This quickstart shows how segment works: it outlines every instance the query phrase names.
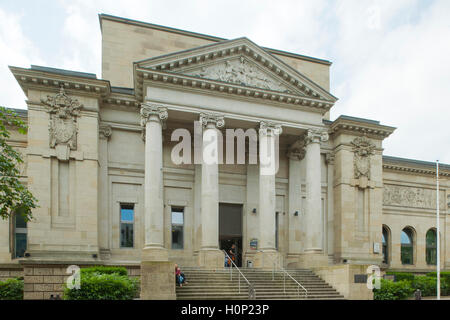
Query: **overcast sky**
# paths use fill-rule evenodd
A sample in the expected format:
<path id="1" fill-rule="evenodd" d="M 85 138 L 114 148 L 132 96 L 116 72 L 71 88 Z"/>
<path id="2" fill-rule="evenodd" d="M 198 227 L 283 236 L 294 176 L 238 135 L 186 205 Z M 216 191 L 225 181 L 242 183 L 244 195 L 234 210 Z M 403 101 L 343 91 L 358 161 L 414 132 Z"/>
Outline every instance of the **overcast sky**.
<path id="1" fill-rule="evenodd" d="M 0 105 L 17 108 L 26 108 L 25 96 L 8 69 L 8 65 L 28 67 L 32 64 L 95 73 L 101 79 L 101 36 L 97 14 L 104 13 L 231 39 L 246 36 L 259 45 L 333 61 L 331 69 L 331 93 L 340 99 L 331 110 L 331 121 L 343 114 L 376 120 L 398 128 L 384 143 L 385 155 L 450 163 L 450 22 L 450 0 L 343 0 L 339 1 L 315 0 L 302 1 L 272 0 L 181 1 L 131 0 L 125 1 L 93 0 L 0 0 Z"/>

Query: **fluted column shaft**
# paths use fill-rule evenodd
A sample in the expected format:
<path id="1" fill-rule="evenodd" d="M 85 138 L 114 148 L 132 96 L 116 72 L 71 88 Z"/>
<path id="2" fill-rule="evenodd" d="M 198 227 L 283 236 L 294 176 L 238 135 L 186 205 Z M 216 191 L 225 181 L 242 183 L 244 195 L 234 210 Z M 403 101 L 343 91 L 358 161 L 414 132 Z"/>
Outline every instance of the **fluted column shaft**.
<path id="1" fill-rule="evenodd" d="M 328 135 L 324 132 L 309 130 L 305 138 L 306 148 L 306 153 L 305 157 L 306 161 L 306 187 L 307 191 L 306 202 L 306 241 L 305 252 L 323 252 L 323 220 L 321 212 L 322 203 L 321 198 L 321 168 L 320 145 L 320 141 L 328 141 Z"/>
<path id="2" fill-rule="evenodd" d="M 224 122 L 223 117 L 203 114 L 199 117 L 203 127 L 202 159 L 201 190 L 201 249 L 205 250 L 212 249 L 218 249 L 219 223 L 219 174 L 218 169 L 219 157 L 219 133 L 217 129 L 224 126 Z"/>
<path id="3" fill-rule="evenodd" d="M 142 120 L 141 125 L 145 127 L 145 177 L 144 196 L 145 208 L 144 213 L 145 217 L 144 221 L 145 225 L 145 245 L 144 249 L 164 249 L 164 214 L 163 191 L 163 170 L 162 121 L 166 120 L 168 114 L 166 108 L 158 107 L 153 105 L 143 104 L 141 111 Z"/>
<path id="4" fill-rule="evenodd" d="M 281 132 L 281 126 L 261 122 L 259 133 L 259 156 L 260 160 L 259 193 L 259 242 L 258 246 L 260 251 L 271 250 L 275 250 L 275 233 L 276 223 L 275 219 L 276 203 L 276 199 L 275 176 L 278 170 L 278 148 L 277 137 Z"/>

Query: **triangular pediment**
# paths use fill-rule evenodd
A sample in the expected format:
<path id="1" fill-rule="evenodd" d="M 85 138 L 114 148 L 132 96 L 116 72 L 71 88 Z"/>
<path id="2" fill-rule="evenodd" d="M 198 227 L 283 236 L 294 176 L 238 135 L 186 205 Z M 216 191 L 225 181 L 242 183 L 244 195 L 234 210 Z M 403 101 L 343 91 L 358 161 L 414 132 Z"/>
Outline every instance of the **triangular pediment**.
<path id="1" fill-rule="evenodd" d="M 184 78 L 181 80 L 184 84 L 189 78 L 215 82 L 210 87 L 223 91 L 221 84 L 242 87 L 242 91 L 247 92 L 247 95 L 262 97 L 270 96 L 272 100 L 283 101 L 298 101 L 302 105 L 320 106 L 328 109 L 337 99 L 326 90 L 245 37 L 233 40 L 225 41 L 140 61 L 135 63 L 135 69 L 143 74 L 147 70 L 154 71 L 158 75 L 152 74 L 153 79 L 159 79 L 158 77 L 175 79 L 175 82 L 179 80 L 176 75 Z"/>

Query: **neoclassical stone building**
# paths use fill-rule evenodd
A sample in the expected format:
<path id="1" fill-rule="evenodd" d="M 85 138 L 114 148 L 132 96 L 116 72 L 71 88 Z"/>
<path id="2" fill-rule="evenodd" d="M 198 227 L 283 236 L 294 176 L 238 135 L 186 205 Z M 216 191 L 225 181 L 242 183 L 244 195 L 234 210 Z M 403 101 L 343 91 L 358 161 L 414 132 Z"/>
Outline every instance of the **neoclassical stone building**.
<path id="1" fill-rule="evenodd" d="M 436 175 L 434 163 L 384 156 L 382 144 L 396 129 L 372 120 L 342 116 L 331 122 L 328 114 L 337 99 L 329 91 L 329 69 L 332 62 L 259 46 L 245 37 L 231 40 L 100 14 L 102 37 L 102 76 L 38 66 L 27 68 L 9 67 L 27 97 L 28 110 L 18 111 L 30 128 L 26 137 L 14 132 L 9 142 L 24 154 L 23 181 L 40 202 L 32 221 L 25 223 L 19 217 L 0 222 L 0 262 L 3 278 L 40 265 L 98 264 L 139 266 L 144 262 L 163 267 L 175 262 L 182 266 L 223 267 L 224 255 L 220 250 L 237 244 L 239 265 L 270 269 L 274 262 L 286 268 L 311 268 L 339 288 L 339 272 L 361 272 L 361 266 L 378 265 L 384 268 L 422 272 L 435 269 Z M 226 163 L 225 143 L 222 164 L 195 163 L 194 154 L 206 146 L 195 142 L 206 132 L 217 134 L 216 128 L 225 134 L 227 129 L 255 130 L 258 136 L 246 139 L 246 164 Z M 441 268 L 450 268 L 450 165 L 440 165 Z M 248 163 L 250 146 L 278 140 L 279 168 L 274 174 L 265 174 L 258 164 Z M 172 135 L 181 127 L 191 133 L 191 163 L 174 164 L 172 153 L 179 140 Z"/>

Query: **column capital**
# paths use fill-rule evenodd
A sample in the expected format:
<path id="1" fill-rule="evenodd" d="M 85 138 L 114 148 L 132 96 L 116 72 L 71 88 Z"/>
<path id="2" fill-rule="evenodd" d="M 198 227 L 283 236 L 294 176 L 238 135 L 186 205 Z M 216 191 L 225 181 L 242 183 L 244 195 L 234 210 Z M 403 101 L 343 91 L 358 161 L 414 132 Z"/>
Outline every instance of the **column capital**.
<path id="1" fill-rule="evenodd" d="M 279 124 L 267 121 L 261 121 L 259 127 L 259 134 L 264 136 L 281 135 L 282 133 L 282 126 Z"/>
<path id="2" fill-rule="evenodd" d="M 112 129 L 110 125 L 100 125 L 99 128 L 99 137 L 102 138 L 106 139 L 108 140 L 112 134 Z"/>
<path id="3" fill-rule="evenodd" d="M 161 123 L 168 119 L 168 113 L 167 108 L 154 104 L 146 103 L 142 103 L 140 112 L 141 116 L 141 126 L 145 127 L 146 123 L 152 119 L 156 120 L 157 118 Z M 152 116 L 156 116 L 157 117 L 152 117 Z"/>
<path id="4" fill-rule="evenodd" d="M 304 159 L 305 155 L 306 155 L 305 142 L 303 138 L 299 139 L 291 145 L 288 149 L 287 153 L 287 157 L 291 160 L 295 160 L 299 161 L 303 159 Z"/>
<path id="5" fill-rule="evenodd" d="M 225 121 L 223 116 L 221 115 L 214 114 L 210 113 L 201 113 L 199 119 L 200 122 L 204 128 L 209 126 L 207 125 L 212 125 L 217 128 L 219 129 L 225 126 Z"/>
<path id="6" fill-rule="evenodd" d="M 329 136 L 327 132 L 328 131 L 315 129 L 310 129 L 307 132 L 306 136 L 305 134 L 305 144 L 307 145 L 311 143 L 317 143 L 324 142 L 328 141 L 329 137 Z"/>

